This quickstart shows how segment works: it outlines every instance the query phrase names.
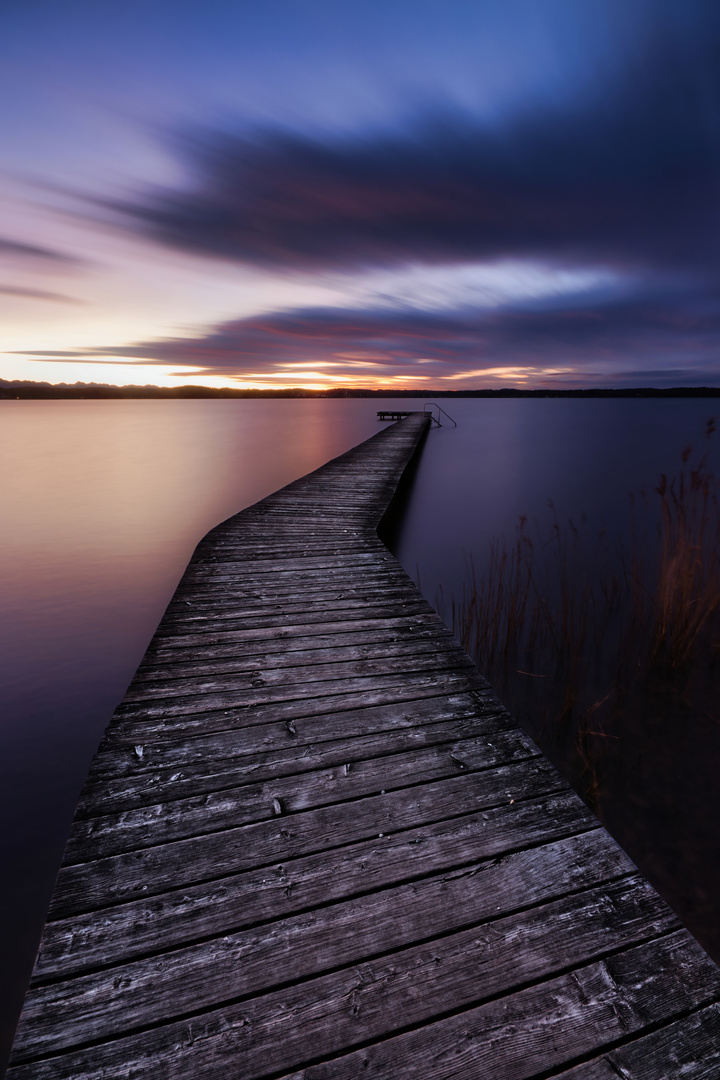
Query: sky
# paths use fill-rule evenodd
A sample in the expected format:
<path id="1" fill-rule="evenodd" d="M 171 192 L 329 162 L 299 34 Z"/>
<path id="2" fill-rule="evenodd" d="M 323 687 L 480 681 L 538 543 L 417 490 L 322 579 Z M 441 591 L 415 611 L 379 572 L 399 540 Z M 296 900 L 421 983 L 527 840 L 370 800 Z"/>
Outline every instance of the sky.
<path id="1" fill-rule="evenodd" d="M 169 0 L 2 0 L 0 21 L 0 378 L 64 383 L 429 389 L 720 386 L 720 5 L 711 0 Z"/>

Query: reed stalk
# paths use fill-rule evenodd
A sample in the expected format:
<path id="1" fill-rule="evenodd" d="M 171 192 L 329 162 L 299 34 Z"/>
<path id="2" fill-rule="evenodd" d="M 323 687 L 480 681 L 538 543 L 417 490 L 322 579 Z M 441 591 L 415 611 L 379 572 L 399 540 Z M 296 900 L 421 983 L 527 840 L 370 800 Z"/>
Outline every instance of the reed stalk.
<path id="1" fill-rule="evenodd" d="M 707 448 L 697 456 L 690 447 L 683 451 L 680 467 L 673 477 L 663 475 L 654 490 L 655 500 L 632 498 L 627 543 L 609 544 L 606 536 L 588 537 L 586 527 L 561 526 L 551 503 L 549 526 L 521 518 L 513 545 L 494 540 L 481 574 L 473 557 L 468 560 L 467 583 L 459 599 L 451 602 L 452 626 L 460 641 L 529 733 L 573 775 L 589 802 L 597 804 L 602 784 L 602 760 L 625 738 L 634 719 L 649 713 L 667 718 L 715 708 L 720 639 L 720 483 L 709 466 Z M 706 424 L 706 442 L 716 429 L 713 419 Z"/>

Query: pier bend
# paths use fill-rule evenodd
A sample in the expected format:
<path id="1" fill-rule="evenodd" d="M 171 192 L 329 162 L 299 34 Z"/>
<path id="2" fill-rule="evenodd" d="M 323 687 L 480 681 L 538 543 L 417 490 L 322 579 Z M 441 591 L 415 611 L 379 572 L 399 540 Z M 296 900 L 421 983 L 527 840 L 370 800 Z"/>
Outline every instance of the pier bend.
<path id="1" fill-rule="evenodd" d="M 79 802 L 16 1037 L 7 1080 L 405 1080 L 544 1080 L 696 1080 L 720 1075 L 720 972 L 510 715 L 377 535 L 377 529 L 431 421 L 418 412 L 214 528 L 200 543 L 93 761 Z"/>

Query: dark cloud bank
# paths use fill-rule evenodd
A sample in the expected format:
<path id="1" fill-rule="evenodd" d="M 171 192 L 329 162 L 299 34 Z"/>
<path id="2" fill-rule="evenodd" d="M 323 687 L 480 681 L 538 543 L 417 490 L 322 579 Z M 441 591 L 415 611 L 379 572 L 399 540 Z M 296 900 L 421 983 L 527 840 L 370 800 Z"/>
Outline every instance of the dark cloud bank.
<path id="1" fill-rule="evenodd" d="M 462 368 L 567 361 L 581 366 L 623 361 L 628 369 L 717 373 L 720 311 L 720 19 L 711 8 L 703 25 L 677 45 L 660 33 L 648 41 L 644 55 L 590 102 L 525 113 L 499 128 L 483 127 L 466 115 L 435 115 L 401 131 L 321 140 L 287 132 L 196 133 L 180 143 L 192 180 L 186 190 L 157 190 L 103 205 L 104 213 L 177 250 L 283 270 L 346 270 L 415 263 L 455 263 L 494 258 L 534 258 L 570 266 L 606 266 L 637 284 L 625 298 L 597 296 L 540 310 L 461 311 L 440 315 L 399 312 L 293 312 L 225 324 L 200 341 L 158 343 L 153 350 L 157 359 L 177 362 L 181 354 L 218 371 L 322 354 L 327 350 L 377 349 L 401 364 L 422 355 Z"/>
<path id="2" fill-rule="evenodd" d="M 337 309 L 304 309 L 226 322 L 200 338 L 175 338 L 120 348 L 42 353 L 42 359 L 88 361 L 110 352 L 126 360 L 149 360 L 169 366 L 201 366 L 206 374 L 228 376 L 241 373 L 262 378 L 284 370 L 290 383 L 300 373 L 285 365 L 334 363 L 349 376 L 403 376 L 408 382 L 426 375 L 427 382 L 452 376 L 455 389 L 482 383 L 482 371 L 499 365 L 543 371 L 548 366 L 565 370 L 562 385 L 605 385 L 611 372 L 613 384 L 637 386 L 651 378 L 654 385 L 713 385 L 720 328 L 720 309 L 713 313 L 678 310 L 662 302 L 661 296 L 627 303 L 620 301 L 599 310 L 576 305 L 565 309 L 480 313 L 469 310 L 448 313 Z M 479 373 L 471 384 L 455 377 L 467 369 Z M 616 365 L 621 356 L 625 363 L 620 371 Z"/>

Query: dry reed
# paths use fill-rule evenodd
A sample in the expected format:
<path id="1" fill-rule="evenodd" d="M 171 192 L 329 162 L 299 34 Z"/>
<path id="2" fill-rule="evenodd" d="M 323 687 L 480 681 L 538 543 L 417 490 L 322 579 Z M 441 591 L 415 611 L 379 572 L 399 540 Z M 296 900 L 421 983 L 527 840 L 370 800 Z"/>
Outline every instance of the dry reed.
<path id="1" fill-rule="evenodd" d="M 515 543 L 493 542 L 483 574 L 470 558 L 467 584 L 459 600 L 451 602 L 452 625 L 458 638 L 523 725 L 565 770 L 596 807 L 602 781 L 602 761 L 612 743 L 621 744 L 634 720 L 649 713 L 667 717 L 714 709 L 720 642 L 720 482 L 709 467 L 707 446 L 697 457 L 689 446 L 674 477 L 662 476 L 654 492 L 658 501 L 653 503 L 645 496 L 631 500 L 630 546 L 609 543 L 606 536 L 592 537 L 571 522 L 562 528 L 552 505 L 550 527 L 521 518 Z M 716 426 L 711 419 L 705 428 L 708 441 Z"/>

